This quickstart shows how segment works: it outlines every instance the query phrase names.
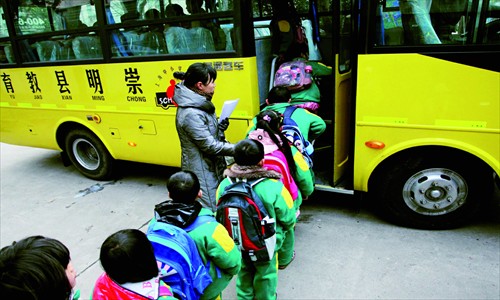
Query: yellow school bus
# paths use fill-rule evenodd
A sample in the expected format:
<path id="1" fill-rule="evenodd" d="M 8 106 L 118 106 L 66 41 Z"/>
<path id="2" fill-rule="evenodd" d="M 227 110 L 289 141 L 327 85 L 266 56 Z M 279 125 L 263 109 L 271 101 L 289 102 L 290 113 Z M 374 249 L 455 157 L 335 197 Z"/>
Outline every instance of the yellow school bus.
<path id="1" fill-rule="evenodd" d="M 314 34 L 307 36 L 311 60 L 320 60 L 334 70 L 331 76 L 316 78 L 322 94 L 319 114 L 327 124 L 327 131 L 315 141 L 314 168 L 317 190 L 367 196 L 392 220 L 401 225 L 423 228 L 446 228 L 460 225 L 476 212 L 491 191 L 500 173 L 500 67 L 498 62 L 500 39 L 500 0 L 403 0 L 365 1 L 293 0 L 297 14 Z M 288 7 L 278 0 L 232 1 L 150 0 L 62 0 L 12 1 L 0 0 L 1 15 L 0 24 L 0 140 L 5 143 L 59 150 L 83 175 L 96 180 L 112 179 L 117 161 L 123 160 L 180 167 L 180 148 L 175 126 L 176 109 L 172 101 L 172 88 L 178 81 L 176 74 L 195 62 L 210 63 L 218 72 L 213 101 L 219 113 L 225 100 L 239 99 L 227 132 L 228 141 L 236 142 L 244 138 L 251 119 L 260 111 L 273 80 L 276 31 L 271 35 L 272 21 Z"/>

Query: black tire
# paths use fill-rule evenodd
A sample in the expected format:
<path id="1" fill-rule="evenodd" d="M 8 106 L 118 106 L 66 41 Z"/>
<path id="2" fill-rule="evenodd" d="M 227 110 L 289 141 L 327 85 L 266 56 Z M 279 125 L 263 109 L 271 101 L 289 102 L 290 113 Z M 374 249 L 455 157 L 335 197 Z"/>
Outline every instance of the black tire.
<path id="1" fill-rule="evenodd" d="M 479 209 L 484 195 L 490 190 L 491 182 L 488 178 L 492 175 L 485 168 L 468 164 L 465 158 L 452 155 L 444 156 L 435 155 L 422 153 L 411 155 L 390 161 L 384 166 L 383 171 L 378 173 L 374 181 L 373 188 L 378 207 L 385 216 L 395 223 L 408 227 L 426 229 L 446 229 L 458 227 L 470 219 Z"/>
<path id="2" fill-rule="evenodd" d="M 115 163 L 113 158 L 102 142 L 92 133 L 90 131 L 83 129 L 77 129 L 69 132 L 65 140 L 66 151 L 71 162 L 80 173 L 87 177 L 96 180 L 109 180 L 112 176 Z"/>

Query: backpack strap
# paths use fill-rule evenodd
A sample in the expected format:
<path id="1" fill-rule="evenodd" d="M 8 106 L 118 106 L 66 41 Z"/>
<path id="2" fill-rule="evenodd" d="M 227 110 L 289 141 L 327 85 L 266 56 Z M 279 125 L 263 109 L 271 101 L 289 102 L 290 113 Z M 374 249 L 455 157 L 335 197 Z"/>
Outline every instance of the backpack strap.
<path id="1" fill-rule="evenodd" d="M 297 108 L 296 106 L 290 105 L 291 106 L 287 106 L 283 114 L 284 119 L 289 118 L 291 119 L 292 114 L 294 113 Z"/>
<path id="2" fill-rule="evenodd" d="M 194 222 L 193 222 L 185 228 L 184 227 L 184 231 L 188 232 L 188 233 L 202 225 L 208 223 L 212 222 L 216 222 L 216 220 L 214 216 L 208 215 L 203 215 L 197 217 Z M 221 278 L 221 272 L 218 266 L 215 266 L 216 274 L 217 274 L 217 278 Z M 207 262 L 205 266 L 208 270 L 210 269 L 211 261 L 208 257 Z"/>
<path id="3" fill-rule="evenodd" d="M 267 215 L 269 215 L 259 196 L 255 193 L 254 188 L 254 186 L 268 178 L 264 177 L 256 179 L 238 178 L 233 178 L 234 182 L 232 180 L 229 176 L 228 178 L 231 183 L 243 182 L 245 182 L 249 184 L 251 189 L 252 197 L 255 203 L 261 211 L 265 213 Z M 266 221 L 268 222 L 266 223 L 275 223 L 274 219 L 270 219 Z M 228 185 L 226 189 L 229 187 Z"/>
<path id="4" fill-rule="evenodd" d="M 214 217 L 209 215 L 203 215 L 197 217 L 193 223 L 192 221 L 192 223 L 183 229 L 187 232 L 189 232 L 195 229 L 201 225 L 207 223 L 216 221 Z"/>

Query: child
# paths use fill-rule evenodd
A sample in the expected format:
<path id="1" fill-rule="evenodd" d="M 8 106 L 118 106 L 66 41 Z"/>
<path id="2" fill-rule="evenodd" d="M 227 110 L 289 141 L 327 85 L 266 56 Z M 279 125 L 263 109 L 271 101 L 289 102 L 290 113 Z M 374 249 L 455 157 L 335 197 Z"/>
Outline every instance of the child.
<path id="1" fill-rule="evenodd" d="M 312 83 L 310 87 L 300 91 L 291 94 L 291 103 L 297 106 L 308 110 L 313 113 L 317 114 L 318 112 L 321 96 L 319 88 L 315 81 L 314 77 L 323 76 L 327 76 L 332 74 L 332 68 L 316 61 L 308 61 L 308 50 L 306 43 L 295 47 L 289 47 L 285 55 L 285 61 L 296 61 L 303 60 L 312 70 Z"/>
<path id="2" fill-rule="evenodd" d="M 291 116 L 291 117 L 297 124 L 304 138 L 305 139 L 310 142 L 319 137 L 326 129 L 326 125 L 323 119 L 317 115 L 312 113 L 305 109 L 301 108 L 297 108 Z M 291 94 L 286 87 L 273 87 L 269 92 L 266 100 L 267 106 L 262 110 L 274 110 L 281 114 L 283 114 L 287 106 L 294 106 L 290 103 L 291 99 Z M 249 131 L 254 130 L 257 119 L 253 118 Z"/>
<path id="3" fill-rule="evenodd" d="M 76 274 L 70 260 L 70 252 L 66 246 L 57 240 L 40 236 L 32 236 L 23 239 L 1 249 L 0 252 L 0 293 L 3 299 L 64 300 L 78 299 L 79 295 L 79 290 L 74 295 L 72 290 L 76 283 Z"/>
<path id="4" fill-rule="evenodd" d="M 123 229 L 111 235 L 103 242 L 100 252 L 100 258 L 101 264 L 105 272 L 98 278 L 95 284 L 93 292 L 92 299 L 96 300 L 119 299 L 123 300 L 158 299 L 164 300 L 171 299 L 175 299 L 169 286 L 159 279 L 159 270 L 154 254 L 153 248 L 146 236 L 142 231 L 135 229 Z"/>
<path id="5" fill-rule="evenodd" d="M 276 249 L 280 249 L 284 234 L 294 226 L 296 218 L 292 199 L 290 194 L 279 180 L 282 176 L 274 171 L 263 168 L 264 158 L 264 145 L 254 140 L 246 139 L 236 143 L 234 157 L 235 163 L 228 169 L 224 173 L 226 177 L 219 186 L 217 192 L 217 198 L 219 198 L 225 189 L 235 178 L 242 179 L 254 179 L 267 178 L 254 186 L 254 191 L 260 198 L 270 217 L 276 221 Z M 275 252 L 271 260 L 262 262 L 253 262 L 245 256 L 242 260 L 242 268 L 239 273 L 236 284 L 237 294 L 238 299 L 276 299 L 277 283 L 277 256 Z"/>
<path id="6" fill-rule="evenodd" d="M 205 265 L 210 261 L 210 268 L 209 272 L 213 282 L 204 290 L 201 299 L 217 299 L 229 283 L 234 275 L 238 274 L 241 267 L 241 254 L 228 233 L 226 229 L 213 218 L 213 221 L 209 221 L 202 224 L 187 233 L 194 240 L 200 255 Z M 162 220 L 179 227 L 184 228 L 192 224 L 200 216 L 214 216 L 214 214 L 209 208 L 203 208 L 199 202 L 201 198 L 202 194 L 197 176 L 192 171 L 181 171 L 172 175 L 169 179 L 167 185 L 168 192 L 172 202 L 163 203 L 163 210 L 168 211 L 168 215 L 162 215 Z"/>
<path id="7" fill-rule="evenodd" d="M 257 115 L 257 129 L 249 133 L 249 138 L 260 141 L 264 146 L 265 155 L 264 160 L 264 167 L 279 172 L 282 176 L 283 183 L 290 193 L 294 202 L 295 209 L 298 215 L 302 200 L 308 198 L 314 190 L 314 181 L 312 173 L 307 163 L 301 153 L 294 146 L 290 146 L 285 136 L 281 133 L 280 128 L 282 124 L 281 115 L 273 110 L 265 110 Z M 294 247 L 294 231 L 292 227 L 287 233 L 278 256 L 279 264 L 279 268 L 283 269 L 291 263 L 295 256 Z M 276 168 L 277 165 L 284 165 L 286 168 Z M 282 161 L 282 164 L 275 164 L 276 160 Z"/>

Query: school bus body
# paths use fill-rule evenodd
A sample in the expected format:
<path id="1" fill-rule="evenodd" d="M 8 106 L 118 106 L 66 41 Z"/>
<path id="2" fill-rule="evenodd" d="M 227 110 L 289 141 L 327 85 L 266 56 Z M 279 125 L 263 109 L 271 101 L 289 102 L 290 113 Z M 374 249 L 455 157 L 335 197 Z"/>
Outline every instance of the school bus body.
<path id="1" fill-rule="evenodd" d="M 9 78 L 12 89 L 2 88 L 0 107 L 2 112 L 1 125 L 1 138 L 3 143 L 60 150 L 65 150 L 64 140 L 65 134 L 74 127 L 82 126 L 94 133 L 103 143 L 114 159 L 126 160 L 170 166 L 180 166 L 180 147 L 175 126 L 176 107 L 166 93 L 169 86 L 178 82 L 172 72 L 186 70 L 193 61 L 170 61 L 64 66 L 37 68 L 2 69 L 2 73 Z M 225 66 L 218 70 L 217 87 L 213 101 L 219 112 L 224 101 L 239 98 L 239 102 L 231 117 L 231 125 L 227 132 L 228 140 L 236 141 L 243 139 L 249 122 L 259 110 L 258 97 L 256 62 L 254 58 L 209 60 L 204 62 Z M 36 76 L 38 89 L 33 94 L 29 81 L 26 77 L 27 72 Z M 64 74 L 64 86 L 56 74 Z M 99 76 L 92 79 L 88 77 L 89 72 Z"/>
<path id="2" fill-rule="evenodd" d="M 354 189 L 367 191 L 371 174 L 386 158 L 409 149 L 430 146 L 440 146 L 444 149 L 453 148 L 469 153 L 483 161 L 500 175 L 500 73 L 420 54 L 372 54 L 359 55 L 356 112 L 356 134 L 354 175 Z M 382 142 L 385 146 L 382 150 L 367 147 L 366 142 Z"/>

